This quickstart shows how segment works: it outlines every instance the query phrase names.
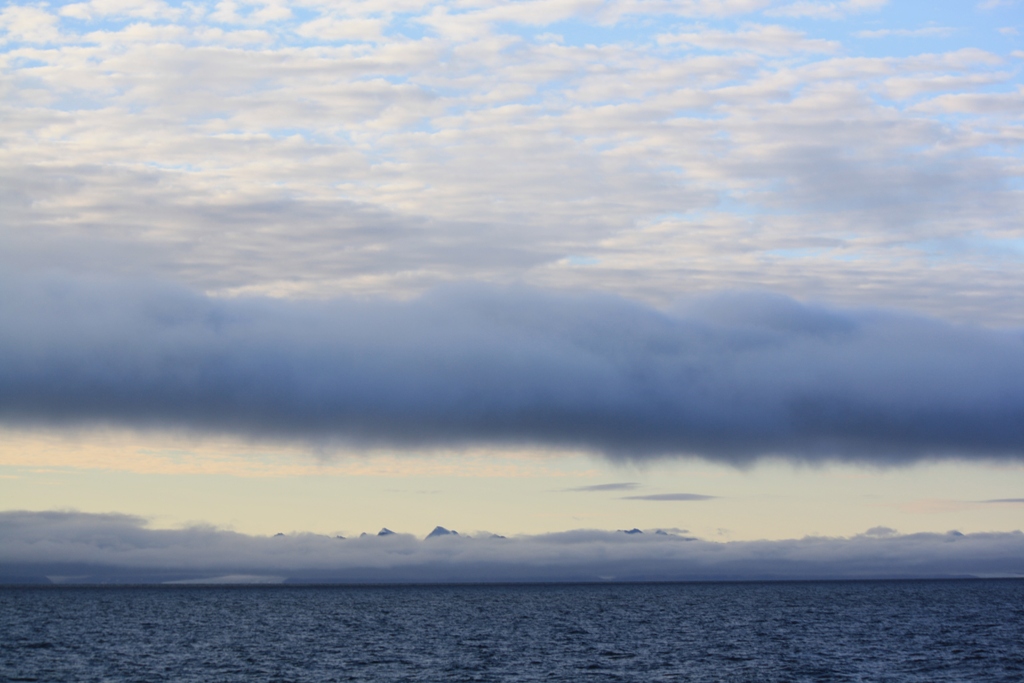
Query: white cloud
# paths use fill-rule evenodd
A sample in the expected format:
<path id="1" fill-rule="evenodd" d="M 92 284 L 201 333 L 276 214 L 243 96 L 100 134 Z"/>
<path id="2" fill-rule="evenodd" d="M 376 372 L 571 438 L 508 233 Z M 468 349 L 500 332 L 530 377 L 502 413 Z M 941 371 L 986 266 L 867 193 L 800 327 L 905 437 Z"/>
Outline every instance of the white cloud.
<path id="1" fill-rule="evenodd" d="M 847 0 L 833 1 L 811 0 L 798 0 L 798 1 L 768 10 L 764 13 L 770 16 L 792 17 L 790 18 L 840 19 L 850 15 L 865 12 L 876 11 L 888 4 L 888 0 Z"/>
<path id="2" fill-rule="evenodd" d="M 1012 81 L 1012 74 L 1005 72 L 994 72 L 993 73 L 962 75 L 942 75 L 938 76 L 923 74 L 910 77 L 893 77 L 885 80 L 884 85 L 887 93 L 895 100 L 905 99 L 926 93 L 949 92 L 961 92 L 979 89 L 989 86 Z"/>
<path id="3" fill-rule="evenodd" d="M 80 2 L 82 3 L 77 3 L 65 5 L 60 9 L 60 15 L 66 17 L 84 20 L 90 19 L 91 15 L 89 10 L 90 4 L 86 2 Z"/>
<path id="4" fill-rule="evenodd" d="M 0 30 L 5 31 L 0 36 L 0 40 L 25 42 L 30 43 L 47 43 L 60 41 L 60 36 L 58 25 L 58 17 L 37 6 L 29 6 L 11 5 L 0 11 Z"/>
<path id="5" fill-rule="evenodd" d="M 985 115 L 998 115 L 1003 114 L 1013 116 L 1024 114 L 1024 88 L 1016 93 L 994 94 L 967 94 L 945 95 L 940 96 L 915 106 L 917 110 L 928 112 L 959 113 Z"/>
<path id="6" fill-rule="evenodd" d="M 88 0 L 90 1 L 64 5 L 60 10 L 60 16 L 83 20 L 90 20 L 113 17 L 125 17 L 149 19 L 176 19 L 182 15 L 182 10 L 171 7 L 164 2 L 157 0 Z"/>
<path id="7" fill-rule="evenodd" d="M 163 581 L 225 583 L 270 583 L 282 580 L 368 582 L 689 580 L 814 579 L 1024 575 L 1024 536 L 1021 532 L 981 534 L 900 534 L 880 526 L 852 538 L 808 538 L 779 541 L 718 542 L 668 534 L 582 530 L 532 536 L 493 538 L 486 531 L 470 538 L 464 534 L 424 540 L 403 533 L 347 539 L 298 533 L 275 537 L 251 536 L 204 527 L 175 530 L 148 529 L 141 518 L 122 515 L 97 515 L 69 512 L 1 512 L 0 527 L 0 580 L 6 577 L 53 576 L 62 582 L 144 582 Z"/>
<path id="8" fill-rule="evenodd" d="M 286 3 L 275 0 L 220 0 L 208 16 L 210 20 L 225 24 L 235 24 L 258 25 L 283 20 L 290 19 L 292 14 Z"/>
<path id="9" fill-rule="evenodd" d="M 312 37 L 322 40 L 331 40 L 376 41 L 382 37 L 382 29 L 387 25 L 383 19 L 322 17 L 303 24 L 295 30 L 297 34 L 307 37 Z"/>
<path id="10" fill-rule="evenodd" d="M 855 35 L 861 38 L 881 38 L 894 36 L 899 37 L 948 37 L 954 33 L 955 29 L 948 27 L 929 26 L 917 29 L 883 29 L 859 31 Z"/>
<path id="11" fill-rule="evenodd" d="M 1017 0 L 982 0 L 978 5 L 978 7 L 984 10 L 991 10 L 1000 8 L 1013 6 L 1017 4 Z"/>
<path id="12" fill-rule="evenodd" d="M 213 292 L 316 296 L 356 291 L 408 296 L 441 281 L 464 278 L 600 288 L 664 304 L 681 288 L 770 287 L 800 296 L 810 292 L 845 303 L 897 303 L 922 311 L 993 322 L 1021 322 L 1020 308 L 1005 303 L 1024 283 L 1018 263 L 975 246 L 1014 240 L 1022 198 L 1015 191 L 1016 76 L 1005 72 L 1004 56 L 957 44 L 945 52 L 897 58 L 843 56 L 845 47 L 786 25 L 748 22 L 766 3 L 553 2 L 464 6 L 418 2 L 308 6 L 299 21 L 272 4 L 222 3 L 211 11 L 179 12 L 148 2 L 67 5 L 76 17 L 122 17 L 99 25 L 58 16 L 33 5 L 4 8 L 7 43 L 0 83 L 3 96 L 0 267 L 16 269 L 58 266 L 75 270 L 150 271 Z M 590 31 L 552 42 L 548 23 L 569 17 Z M 695 29 L 665 16 L 735 17 Z M 841 12 L 866 11 L 875 4 L 816 3 Z M 599 261 L 582 269 L 565 260 L 572 253 Z M 59 50 L 28 39 L 67 40 Z"/>
<path id="13" fill-rule="evenodd" d="M 771 55 L 783 55 L 795 52 L 830 53 L 838 51 L 840 45 L 833 41 L 808 39 L 804 33 L 776 25 L 748 25 L 735 32 L 729 32 L 696 27 L 691 31 L 658 36 L 658 42 L 663 45 L 688 45 L 709 50 L 724 51 L 752 52 Z"/>

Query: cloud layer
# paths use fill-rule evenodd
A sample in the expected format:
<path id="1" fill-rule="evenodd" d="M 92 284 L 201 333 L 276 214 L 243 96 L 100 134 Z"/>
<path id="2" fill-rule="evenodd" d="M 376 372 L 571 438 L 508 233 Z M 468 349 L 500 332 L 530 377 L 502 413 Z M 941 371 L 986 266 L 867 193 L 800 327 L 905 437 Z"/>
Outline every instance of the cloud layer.
<path id="1" fill-rule="evenodd" d="M 1 512 L 0 517 L 0 582 L 22 580 L 69 582 L 149 582 L 172 581 L 248 582 L 301 581 L 369 582 L 713 580 L 998 576 L 1024 576 L 1024 536 L 1021 532 L 962 535 L 958 533 L 901 535 L 885 528 L 850 538 L 806 538 L 794 540 L 717 543 L 668 534 L 639 534 L 586 530 L 513 538 L 449 536 L 421 540 L 406 534 L 343 539 L 305 534 L 261 538 L 213 529 L 150 530 L 139 517 L 66 512 Z"/>
<path id="2" fill-rule="evenodd" d="M 655 494 L 631 496 L 624 497 L 624 499 L 629 500 L 664 501 L 698 501 L 711 500 L 716 498 L 716 496 L 690 493 L 667 493 L 663 494 Z"/>
<path id="3" fill-rule="evenodd" d="M 886 303 L 959 320 L 1024 324 L 1020 168 L 1022 94 L 1019 43 L 996 30 L 1013 22 L 1004 10 L 932 16 L 939 9 L 886 2 L 751 0 L 472 3 L 423 0 L 174 3 L 157 0 L 111 2 L 7 2 L 0 19 L 0 268 L 156 274 L 206 291 L 322 297 L 347 292 L 414 294 L 451 279 L 591 287 L 664 305 L 678 289 L 768 288 L 800 297 L 811 292 L 847 306 Z M 898 44 L 855 37 L 868 29 L 917 36 Z M 960 28 L 948 37 L 934 31 L 933 18 Z"/>
<path id="4" fill-rule="evenodd" d="M 158 282 L 33 279 L 6 279 L 0 288 L 0 420 L 15 425 L 73 426 L 102 424 L 183 429 L 306 442 L 413 447 L 514 444 L 590 449 L 619 459 L 690 454 L 739 464 L 769 454 L 800 460 L 842 459 L 898 464 L 928 457 L 1024 459 L 1024 335 L 892 313 L 819 308 L 777 296 L 749 294 L 690 300 L 669 313 L 610 296 L 466 285 L 443 288 L 411 301 L 341 299 L 324 302 L 211 298 Z"/>

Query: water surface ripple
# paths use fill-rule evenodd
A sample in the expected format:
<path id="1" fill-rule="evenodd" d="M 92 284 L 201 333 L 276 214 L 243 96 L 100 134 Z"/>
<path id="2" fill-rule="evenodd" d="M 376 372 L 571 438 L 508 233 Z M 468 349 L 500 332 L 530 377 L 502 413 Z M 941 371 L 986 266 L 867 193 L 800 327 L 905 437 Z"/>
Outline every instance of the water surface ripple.
<path id="1" fill-rule="evenodd" d="M 0 589 L 0 681 L 227 681 L 695 681 L 1024 681 L 1024 580 L 692 584 L 325 587 L 11 587 Z"/>

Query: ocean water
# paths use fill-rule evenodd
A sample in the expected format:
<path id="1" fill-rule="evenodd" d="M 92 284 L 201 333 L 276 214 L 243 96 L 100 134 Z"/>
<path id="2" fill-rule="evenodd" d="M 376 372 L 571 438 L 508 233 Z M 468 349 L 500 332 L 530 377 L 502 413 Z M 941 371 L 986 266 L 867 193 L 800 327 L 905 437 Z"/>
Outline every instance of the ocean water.
<path id="1" fill-rule="evenodd" d="M 1024 581 L 1016 580 L 778 583 L 441 586 L 107 587 L 10 587 L 0 589 L 0 681 L 307 681 L 1024 681 Z"/>

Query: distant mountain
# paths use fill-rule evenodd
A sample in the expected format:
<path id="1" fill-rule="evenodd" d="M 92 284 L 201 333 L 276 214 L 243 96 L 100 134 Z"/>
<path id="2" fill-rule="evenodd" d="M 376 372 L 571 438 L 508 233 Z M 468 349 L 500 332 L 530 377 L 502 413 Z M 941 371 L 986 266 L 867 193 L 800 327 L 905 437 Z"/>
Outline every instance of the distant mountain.
<path id="1" fill-rule="evenodd" d="M 449 530 L 441 526 L 436 526 L 426 537 L 427 539 L 432 538 L 444 536 L 452 535 L 459 536 L 458 532 L 453 530 Z"/>
<path id="2" fill-rule="evenodd" d="M 377 536 L 386 536 L 393 535 L 396 533 L 385 527 L 378 532 Z"/>
<path id="3" fill-rule="evenodd" d="M 620 532 L 628 534 L 643 534 L 643 532 L 636 528 L 634 528 L 630 530 L 619 530 Z"/>

